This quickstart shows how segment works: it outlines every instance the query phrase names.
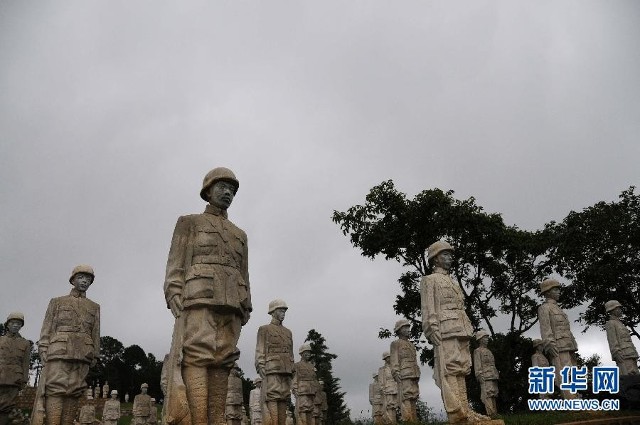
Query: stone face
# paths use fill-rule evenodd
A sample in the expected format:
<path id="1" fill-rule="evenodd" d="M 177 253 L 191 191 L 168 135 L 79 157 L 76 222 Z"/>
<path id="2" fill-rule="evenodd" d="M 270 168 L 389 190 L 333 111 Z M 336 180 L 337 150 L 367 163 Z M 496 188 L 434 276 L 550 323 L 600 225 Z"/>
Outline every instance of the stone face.
<path id="1" fill-rule="evenodd" d="M 227 210 L 233 200 L 239 184 L 232 172 L 225 168 L 216 168 L 205 176 L 200 196 L 209 202 L 203 214 L 185 215 L 178 219 L 173 235 L 167 262 L 164 290 L 167 305 L 176 319 L 167 369 L 165 406 L 167 421 L 173 424 L 181 423 L 186 414 L 190 416 L 192 424 L 205 423 L 220 425 L 225 424 L 225 408 L 229 371 L 234 362 L 239 358 L 238 342 L 241 328 L 249 319 L 252 308 L 249 283 L 247 235 L 227 218 Z"/>
<path id="2" fill-rule="evenodd" d="M 473 360 L 475 375 L 480 384 L 481 392 L 481 399 L 485 406 L 486 411 L 488 416 L 493 416 L 497 415 L 496 399 L 499 391 L 498 388 L 499 373 L 495 365 L 495 360 L 493 354 L 487 347 L 488 336 L 484 335 L 479 339 L 480 346 L 474 351 Z"/>
<path id="3" fill-rule="evenodd" d="M 93 282 L 95 274 L 90 266 L 81 265 L 74 268 L 69 281 L 74 287 L 69 295 L 52 299 L 49 303 L 42 327 L 39 343 L 39 352 L 44 364 L 32 416 L 32 424 L 42 423 L 45 410 L 47 418 L 47 425 L 59 425 L 71 423 L 76 416 L 78 403 L 86 388 L 85 380 L 90 366 L 96 362 L 100 352 L 100 306 L 86 297 L 86 291 Z"/>
<path id="4" fill-rule="evenodd" d="M 6 335 L 0 337 L 0 423 L 8 420 L 9 416 L 16 407 L 16 399 L 20 389 L 24 387 L 28 381 L 28 375 L 30 352 L 31 348 L 30 343 L 19 334 L 19 330 L 23 327 L 24 321 L 24 316 L 20 313 L 11 313 L 4 324 L 7 331 Z"/>
<path id="5" fill-rule="evenodd" d="M 453 249 L 447 242 L 439 241 L 431 245 L 427 251 L 428 261 L 433 267 L 433 273 L 421 279 L 421 306 L 424 334 L 434 347 L 434 381 L 441 390 L 442 398 L 450 423 L 476 422 L 489 419 L 473 411 L 468 404 L 465 376 L 471 373 L 471 358 L 469 343 L 473 333 L 471 323 L 465 312 L 464 299 L 459 283 L 452 278 L 449 273 L 453 260 Z"/>
<path id="6" fill-rule="evenodd" d="M 398 339 L 392 342 L 390 346 L 390 365 L 392 374 L 394 379 L 397 383 L 398 391 L 398 404 L 400 404 L 400 411 L 402 420 L 406 422 L 417 422 L 417 418 L 416 403 L 419 396 L 419 387 L 420 369 L 417 360 L 417 353 L 414 344 L 409 341 L 409 334 L 410 330 L 408 321 L 404 320 L 396 323 L 395 329 Z"/>
<path id="7" fill-rule="evenodd" d="M 631 339 L 630 333 L 627 327 L 621 322 L 620 318 L 622 315 L 622 306 L 617 300 L 611 300 L 604 305 L 609 315 L 609 319 L 605 325 L 607 337 L 612 359 L 618 367 L 620 375 L 640 375 L 637 363 L 638 359 L 638 353 Z"/>
<path id="8" fill-rule="evenodd" d="M 545 302 L 538 307 L 538 314 L 543 350 L 549 358 L 551 365 L 555 367 L 556 378 L 555 383 L 558 388 L 562 381 L 560 372 L 564 366 L 577 366 L 576 358 L 577 344 L 570 328 L 570 323 L 566 314 L 557 304 L 560 294 L 560 285 L 558 281 L 553 279 L 547 279 L 540 284 L 542 294 L 545 298 Z M 572 394 L 569 390 L 561 391 L 565 399 L 570 399 L 577 398 L 578 394 Z"/>
<path id="9" fill-rule="evenodd" d="M 255 364 L 256 370 L 262 379 L 263 398 L 264 402 L 262 419 L 263 425 L 281 425 L 285 422 L 287 405 L 290 398 L 291 384 L 294 360 L 293 353 L 293 343 L 291 331 L 282 325 L 286 313 L 287 307 L 283 300 L 275 300 L 270 303 L 269 312 L 272 317 L 271 323 L 258 327 L 257 340 L 255 354 Z"/>

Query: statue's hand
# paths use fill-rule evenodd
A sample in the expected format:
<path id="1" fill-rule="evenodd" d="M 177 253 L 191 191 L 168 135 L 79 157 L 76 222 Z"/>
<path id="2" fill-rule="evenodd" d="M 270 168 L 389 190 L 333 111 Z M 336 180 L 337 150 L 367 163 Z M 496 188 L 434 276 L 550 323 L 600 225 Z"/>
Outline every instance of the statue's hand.
<path id="1" fill-rule="evenodd" d="M 179 295 L 174 295 L 169 302 L 169 306 L 174 317 L 177 318 L 180 316 L 183 309 L 183 305 Z"/>
<path id="2" fill-rule="evenodd" d="M 430 342 L 435 346 L 439 346 L 441 344 L 442 340 L 440 333 L 438 329 L 435 329 L 429 338 Z"/>
<path id="3" fill-rule="evenodd" d="M 39 353 L 39 354 L 41 361 L 43 364 L 46 363 L 47 359 L 47 352 L 45 350 L 41 350 Z"/>
<path id="4" fill-rule="evenodd" d="M 555 344 L 551 344 L 547 349 L 548 354 L 549 352 L 550 357 L 554 358 L 559 356 L 559 352 Z"/>

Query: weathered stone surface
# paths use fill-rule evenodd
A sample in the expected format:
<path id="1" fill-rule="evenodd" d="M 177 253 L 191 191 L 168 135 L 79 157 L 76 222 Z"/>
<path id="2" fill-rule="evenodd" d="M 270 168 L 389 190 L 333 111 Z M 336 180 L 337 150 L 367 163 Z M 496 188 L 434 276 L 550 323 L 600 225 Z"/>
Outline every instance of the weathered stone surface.
<path id="1" fill-rule="evenodd" d="M 417 422 L 417 418 L 416 403 L 419 396 L 419 386 L 420 370 L 417 359 L 417 353 L 414 344 L 409 341 L 410 329 L 410 324 L 408 320 L 404 319 L 395 323 L 394 330 L 399 339 L 392 342 L 390 346 L 390 365 L 393 377 L 397 383 L 398 389 L 398 404 L 400 404 L 400 415 L 403 421 L 408 422 Z"/>
<path id="2" fill-rule="evenodd" d="M 495 360 L 493 354 L 488 348 L 489 335 L 484 331 L 480 331 L 475 335 L 480 345 L 474 352 L 473 359 L 475 375 L 480 384 L 481 390 L 481 399 L 485 407 L 487 415 L 493 417 L 497 414 L 496 399 L 499 391 L 498 388 L 499 373 L 495 365 Z"/>
<path id="3" fill-rule="evenodd" d="M 605 305 L 605 309 L 609 315 L 609 319 L 605 325 L 607 337 L 612 359 L 615 361 L 619 369 L 620 375 L 640 375 L 637 363 L 638 359 L 638 353 L 631 339 L 630 333 L 627 327 L 621 322 L 622 312 L 622 306 L 617 300 L 609 300 Z"/>
<path id="4" fill-rule="evenodd" d="M 30 343 L 20 335 L 19 331 L 24 325 L 24 314 L 17 312 L 9 314 L 4 324 L 7 334 L 0 337 L 0 424 L 8 420 L 9 416 L 17 408 L 16 401 L 18 395 L 20 391 L 28 382 L 28 376 L 29 362 L 31 347 Z"/>

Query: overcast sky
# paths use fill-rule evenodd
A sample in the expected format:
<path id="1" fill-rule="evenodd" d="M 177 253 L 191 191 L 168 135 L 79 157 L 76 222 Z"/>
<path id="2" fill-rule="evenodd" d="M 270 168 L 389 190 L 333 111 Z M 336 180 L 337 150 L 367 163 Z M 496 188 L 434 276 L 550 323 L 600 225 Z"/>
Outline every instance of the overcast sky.
<path id="1" fill-rule="evenodd" d="M 370 188 L 388 178 L 410 196 L 430 187 L 455 190 L 457 198 L 473 197 L 489 212 L 501 212 L 506 223 L 533 230 L 601 200 L 615 200 L 621 191 L 638 182 L 640 118 L 640 3 L 632 1 L 501 1 L 433 2 L 424 1 L 220 2 L 96 1 L 32 2 L 6 0 L 0 3 L 0 202 L 1 316 L 18 309 L 26 314 L 23 336 L 37 341 L 49 298 L 69 293 L 68 274 L 79 263 L 93 264 L 97 277 L 87 296 L 101 305 L 101 332 L 161 357 L 169 350 L 173 318 L 166 308 L 162 288 L 171 235 L 178 216 L 201 212 L 205 205 L 198 195 L 204 174 L 218 165 L 234 169 L 241 185 L 228 217 L 248 234 L 253 316 L 240 335 L 241 367 L 252 378 L 256 328 L 268 322 L 267 305 L 274 298 L 284 298 L 290 307 L 284 324 L 293 331 L 295 352 L 311 327 L 321 333 L 337 357 L 334 368 L 354 417 L 368 408 L 368 383 L 390 341 L 376 339 L 379 327 L 391 327 L 397 318 L 392 309 L 402 268 L 381 258 L 371 261 L 360 256 L 330 218 L 333 212 L 363 202 Z M 605 334 L 597 329 L 584 334 L 575 331 L 582 356 L 598 353 L 610 364 Z M 443 406 L 429 367 L 422 367 L 421 397 L 438 410 Z M 538 336 L 537 325 L 528 336 Z"/>

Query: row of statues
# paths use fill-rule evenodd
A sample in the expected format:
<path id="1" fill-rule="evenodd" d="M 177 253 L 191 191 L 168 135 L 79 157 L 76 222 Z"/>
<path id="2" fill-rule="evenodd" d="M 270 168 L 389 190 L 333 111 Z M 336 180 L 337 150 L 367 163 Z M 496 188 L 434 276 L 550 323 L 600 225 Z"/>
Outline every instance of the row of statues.
<path id="1" fill-rule="evenodd" d="M 249 321 L 252 309 L 248 261 L 248 242 L 246 233 L 229 220 L 227 212 L 239 189 L 239 181 L 231 170 L 220 166 L 206 173 L 199 195 L 207 204 L 203 213 L 178 217 L 168 254 L 164 284 L 166 306 L 175 318 L 170 352 L 166 359 L 162 389 L 165 393 L 164 420 L 167 424 L 227 425 L 227 399 L 230 373 L 240 356 L 237 345 L 242 327 Z M 86 297 L 86 292 L 95 280 L 92 266 L 80 265 L 73 269 L 69 279 L 72 289 L 68 295 L 52 299 L 48 305 L 39 340 L 39 352 L 43 367 L 32 414 L 32 425 L 67 425 L 76 419 L 89 368 L 96 364 L 100 351 L 100 306 Z M 433 272 L 421 280 L 421 307 L 423 332 L 434 347 L 434 379 L 440 389 L 450 423 L 489 419 L 473 411 L 467 401 L 465 378 L 470 372 L 472 362 L 469 345 L 474 332 L 465 311 L 464 299 L 459 283 L 450 276 L 453 246 L 439 240 L 428 248 L 427 253 Z M 274 300 L 268 305 L 272 323 L 259 327 L 254 366 L 261 379 L 262 421 L 264 425 L 285 425 L 287 420 L 286 409 L 297 370 L 294 366 L 291 332 L 282 325 L 287 309 L 283 300 Z M 9 316 L 6 325 L 8 333 L 0 341 L 0 425 L 7 422 L 7 414 L 20 387 L 26 384 L 29 346 L 17 332 L 24 324 L 24 317 L 16 313 Z M 570 332 L 566 314 L 556 305 L 560 284 L 547 279 L 541 286 L 546 300 L 539 311 L 543 350 L 556 367 L 575 363 L 576 342 Z M 637 373 L 637 355 L 624 326 L 619 321 L 619 305 L 610 304 L 612 317 L 606 328 L 614 359 L 627 373 Z M 385 382 L 395 381 L 401 396 L 398 401 L 403 417 L 414 418 L 419 370 L 416 365 L 396 370 L 390 377 L 377 377 Z M 395 330 L 399 338 L 389 357 L 389 364 L 402 361 L 394 353 L 411 353 L 404 325 Z M 299 418 L 308 417 L 308 402 L 304 387 L 295 388 Z M 482 378 L 488 382 L 482 396 L 489 401 L 498 390 L 490 383 L 495 379 Z M 479 352 L 479 361 L 484 362 L 489 355 Z"/>

